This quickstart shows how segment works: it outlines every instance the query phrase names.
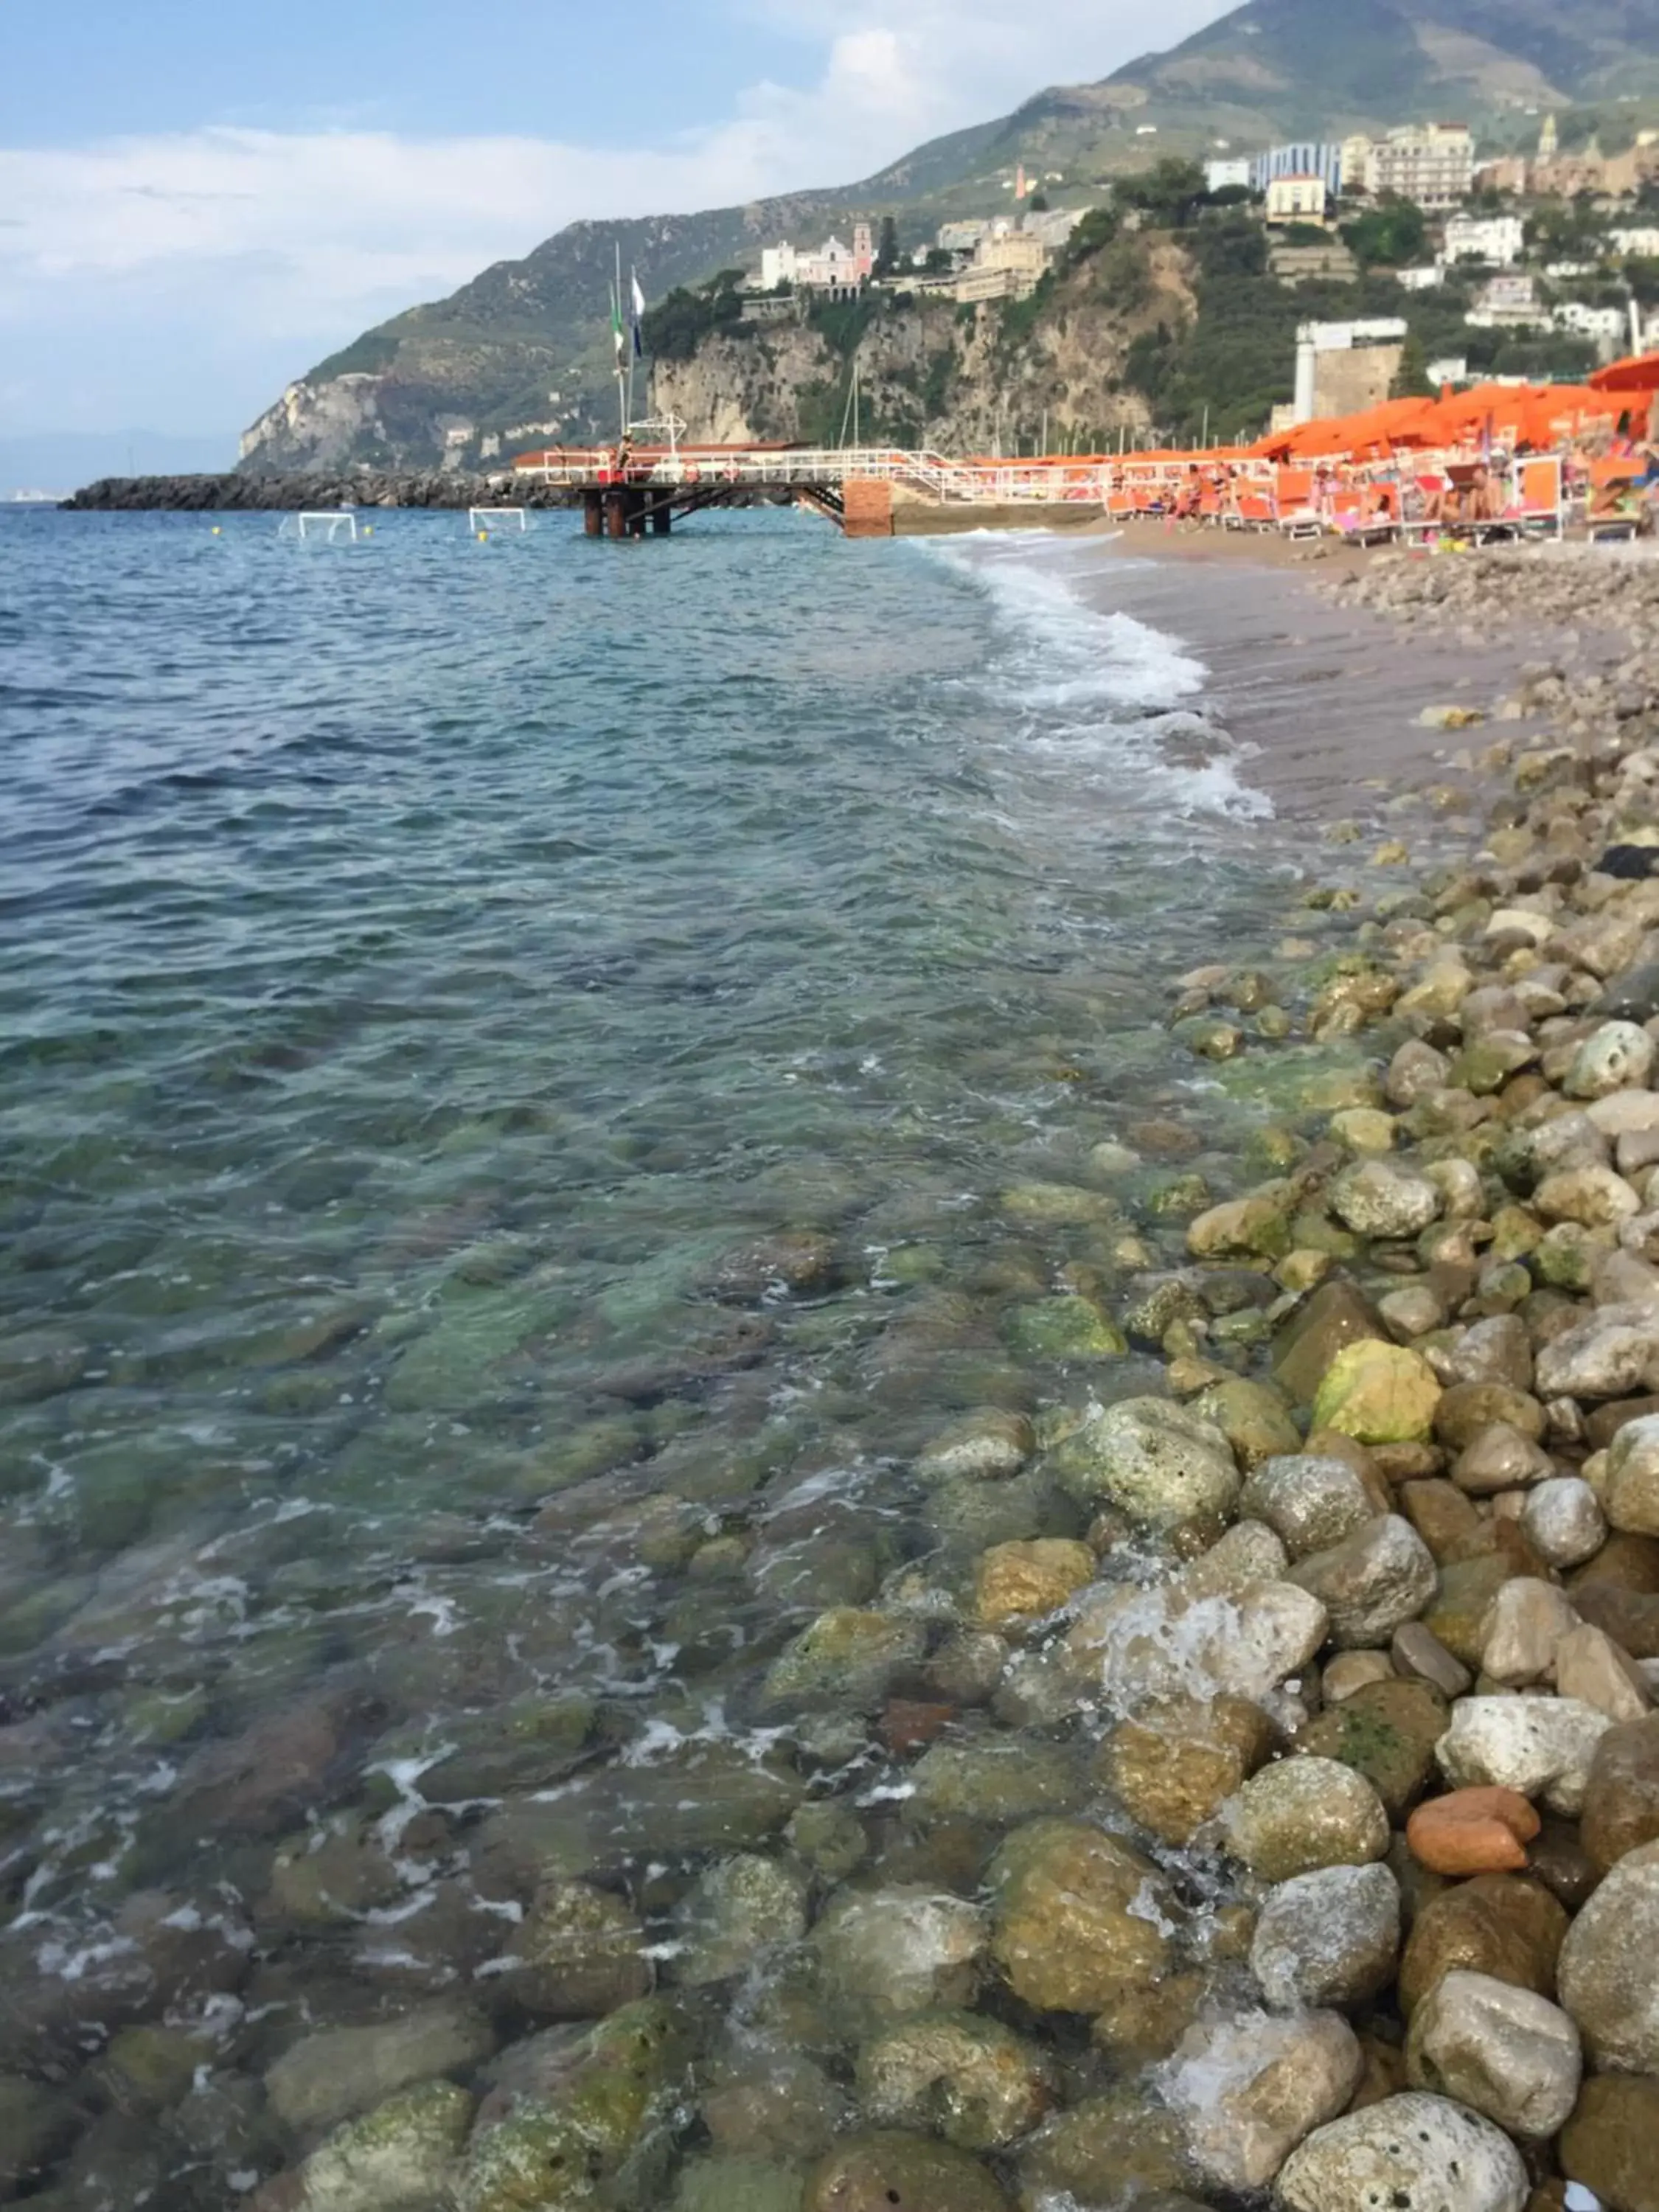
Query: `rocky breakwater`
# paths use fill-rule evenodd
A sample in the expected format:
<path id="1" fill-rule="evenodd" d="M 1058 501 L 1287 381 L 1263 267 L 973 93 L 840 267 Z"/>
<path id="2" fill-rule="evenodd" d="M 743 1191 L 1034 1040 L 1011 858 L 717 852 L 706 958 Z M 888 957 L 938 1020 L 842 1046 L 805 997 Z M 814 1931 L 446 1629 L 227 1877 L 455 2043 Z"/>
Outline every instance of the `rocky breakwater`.
<path id="1" fill-rule="evenodd" d="M 289 512 L 337 509 L 346 507 L 459 510 L 504 503 L 536 507 L 562 506 L 564 498 L 544 487 L 522 487 L 500 473 L 487 477 L 440 471 L 419 471 L 346 469 L 311 474 L 270 476 L 240 472 L 101 479 L 77 491 L 61 505 L 68 511 Z"/>

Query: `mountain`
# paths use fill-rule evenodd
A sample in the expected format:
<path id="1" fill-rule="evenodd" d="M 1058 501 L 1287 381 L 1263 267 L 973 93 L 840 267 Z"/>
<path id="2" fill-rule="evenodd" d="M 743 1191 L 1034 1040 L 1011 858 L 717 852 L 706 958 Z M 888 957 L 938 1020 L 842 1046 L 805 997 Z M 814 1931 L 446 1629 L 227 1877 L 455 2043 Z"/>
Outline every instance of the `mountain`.
<path id="1" fill-rule="evenodd" d="M 907 245 L 927 238 L 942 220 L 1005 210 L 1013 167 L 1063 177 L 1058 197 L 1084 205 L 1102 184 L 1161 155 L 1198 155 L 1224 142 L 1238 149 L 1455 114 L 1474 122 L 1495 144 L 1514 142 L 1545 107 L 1575 109 L 1580 130 L 1599 127 L 1608 151 L 1631 141 L 1633 99 L 1659 92 L 1658 0 L 1253 0 L 1170 52 L 1146 56 L 1099 83 L 1049 88 L 1007 117 L 931 142 L 860 184 L 700 214 L 570 226 L 520 260 L 497 264 L 444 301 L 416 307 L 369 331 L 294 383 L 243 438 L 244 468 L 264 471 L 359 462 L 386 465 L 479 465 L 529 443 L 601 435 L 614 421 L 607 299 L 617 249 L 653 298 L 757 258 L 762 245 L 785 237 L 812 241 L 857 216 L 895 215 Z"/>

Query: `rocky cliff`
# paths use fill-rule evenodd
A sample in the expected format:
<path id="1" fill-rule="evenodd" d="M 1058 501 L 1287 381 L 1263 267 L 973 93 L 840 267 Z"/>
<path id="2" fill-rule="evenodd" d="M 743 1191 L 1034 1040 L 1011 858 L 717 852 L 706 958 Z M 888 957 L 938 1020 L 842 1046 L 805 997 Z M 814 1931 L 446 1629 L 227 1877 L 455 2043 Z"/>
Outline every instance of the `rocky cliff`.
<path id="1" fill-rule="evenodd" d="M 876 305 L 851 320 L 830 315 L 712 337 L 687 361 L 659 363 L 653 384 L 656 411 L 680 414 L 693 441 L 839 442 L 850 428 L 855 379 L 859 433 L 866 441 L 959 453 L 1012 451 L 1040 436 L 1046 419 L 1050 448 L 1096 449 L 1152 427 L 1147 402 L 1124 380 L 1130 349 L 1139 336 L 1188 319 L 1194 307 L 1188 257 L 1174 240 L 1123 240 L 1046 287 L 1039 299 L 1021 307 L 962 307 L 933 300 Z"/>

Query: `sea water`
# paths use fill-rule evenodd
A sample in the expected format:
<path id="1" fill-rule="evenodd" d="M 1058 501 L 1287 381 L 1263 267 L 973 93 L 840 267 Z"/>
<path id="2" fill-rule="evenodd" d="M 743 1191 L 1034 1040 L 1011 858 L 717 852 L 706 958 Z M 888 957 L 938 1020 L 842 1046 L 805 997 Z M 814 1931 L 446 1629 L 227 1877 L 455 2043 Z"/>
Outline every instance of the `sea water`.
<path id="1" fill-rule="evenodd" d="M 1286 857 L 1197 649 L 1115 609 L 1108 551 L 1016 538 L 865 544 L 778 511 L 703 520 L 666 543 L 590 543 L 566 515 L 477 540 L 457 515 L 380 515 L 357 543 L 296 542 L 268 517 L 18 515 L 0 526 L 0 2069 L 70 2100 L 36 2163 L 96 2198 L 95 2116 L 107 2164 L 179 2205 L 219 2206 L 306 2148 L 264 2108 L 256 2081 L 301 2032 L 481 1988 L 522 1904 L 477 1895 L 476 1843 L 502 1805 L 600 1781 L 616 1817 L 590 1872 L 638 1903 L 672 1972 L 673 1901 L 708 1856 L 687 1746 L 734 1745 L 863 1808 L 873 1833 L 905 1790 L 864 1714 L 834 1741 L 798 1742 L 757 1698 L 767 1665 L 824 1607 L 865 1605 L 907 1571 L 946 1579 L 997 1528 L 952 1520 L 911 1469 L 930 1437 L 975 1407 L 1031 1413 L 1154 1377 L 1149 1362 L 1081 1363 L 1043 1335 L 1062 1293 L 1110 1306 L 1128 1265 L 1180 1257 L 1171 1176 L 1227 1173 L 1257 1103 L 1170 1035 L 1170 981 L 1194 961 L 1249 957 L 1284 926 Z M 109 2038 L 160 2025 L 188 2061 L 162 2088 L 111 2088 Z M 282 1869 L 327 1844 L 374 1860 L 301 1902 Z"/>

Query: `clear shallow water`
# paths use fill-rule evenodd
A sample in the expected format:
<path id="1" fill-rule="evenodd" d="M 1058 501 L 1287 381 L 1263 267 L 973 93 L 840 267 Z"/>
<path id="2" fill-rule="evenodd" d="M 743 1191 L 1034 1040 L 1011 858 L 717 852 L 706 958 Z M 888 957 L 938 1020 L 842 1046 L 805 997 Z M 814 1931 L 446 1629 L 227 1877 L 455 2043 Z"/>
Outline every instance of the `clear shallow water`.
<path id="1" fill-rule="evenodd" d="M 251 2084 L 297 2029 L 468 1986 L 503 1934 L 473 1893 L 477 1840 L 497 1804 L 583 1776 L 679 1775 L 686 1743 L 761 1745 L 827 1795 L 820 1757 L 767 1731 L 755 1685 L 781 1644 L 825 1604 L 864 1601 L 900 1564 L 972 1547 L 908 1474 L 915 1450 L 957 1413 L 1080 1396 L 1091 1371 L 1036 1358 L 1021 1317 L 1057 1288 L 1114 1289 L 1126 1231 L 1180 1247 L 1148 1204 L 1160 1170 L 1107 1180 L 1090 1153 L 1159 1117 L 1189 1124 L 1200 1165 L 1247 1120 L 1168 1040 L 1164 981 L 1192 962 L 1261 949 L 1285 909 L 1274 835 L 1188 648 L 1075 595 L 1079 556 L 1016 540 L 860 547 L 791 514 L 730 517 L 642 548 L 588 544 L 566 518 L 480 546 L 455 516 L 387 516 L 357 548 L 279 541 L 274 518 L 0 517 L 0 2070 L 54 2079 L 111 2124 L 102 2046 L 115 2027 L 167 2017 L 211 2035 L 195 2101 L 114 2100 L 129 2168 L 216 2205 L 303 2146 L 266 2113 Z M 616 1833 L 593 1869 L 661 1911 L 701 1861 L 658 1803 L 698 1794 L 695 1771 L 678 1796 L 611 1787 Z M 274 1855 L 331 1820 L 376 1843 L 375 1881 L 308 1917 L 272 1899 Z M 153 1931 L 185 1914 L 204 1958 L 158 1965 Z M 1091 1194 L 1058 1219 L 1031 1184 Z M 845 1787 L 881 1787 L 875 1750 Z"/>

